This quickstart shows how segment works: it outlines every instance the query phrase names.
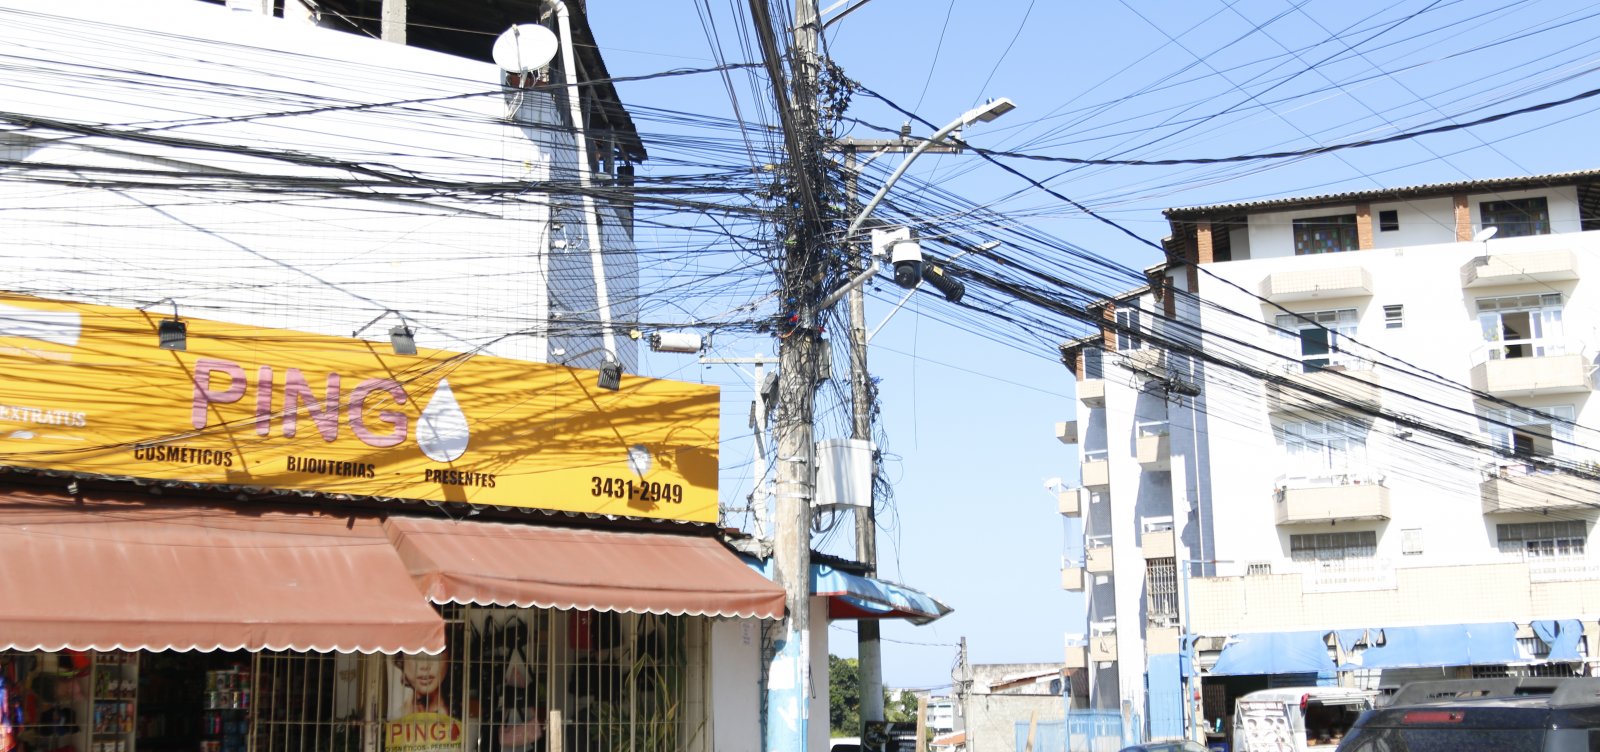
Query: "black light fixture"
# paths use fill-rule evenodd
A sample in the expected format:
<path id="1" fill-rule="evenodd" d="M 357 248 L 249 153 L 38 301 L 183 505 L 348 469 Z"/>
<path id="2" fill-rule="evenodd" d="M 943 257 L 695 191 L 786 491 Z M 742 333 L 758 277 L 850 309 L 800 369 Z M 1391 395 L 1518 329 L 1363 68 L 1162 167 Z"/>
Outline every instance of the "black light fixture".
<path id="1" fill-rule="evenodd" d="M 140 311 L 144 311 L 151 307 L 164 303 L 171 303 L 173 307 L 173 317 L 169 319 L 163 319 L 158 322 L 157 329 L 159 347 L 163 349 L 176 350 L 186 350 L 186 323 L 180 319 L 175 299 L 168 297 L 136 308 Z"/>
<path id="2" fill-rule="evenodd" d="M 186 323 L 181 320 L 175 318 L 161 320 L 158 325 L 158 343 L 160 348 L 172 350 L 186 350 Z"/>
<path id="3" fill-rule="evenodd" d="M 609 360 L 598 368 L 598 388 L 614 391 L 619 390 L 623 367 L 621 363 Z"/>
<path id="4" fill-rule="evenodd" d="M 398 355 L 417 355 L 417 349 L 412 330 L 403 324 L 391 328 L 389 333 L 394 353 Z"/>

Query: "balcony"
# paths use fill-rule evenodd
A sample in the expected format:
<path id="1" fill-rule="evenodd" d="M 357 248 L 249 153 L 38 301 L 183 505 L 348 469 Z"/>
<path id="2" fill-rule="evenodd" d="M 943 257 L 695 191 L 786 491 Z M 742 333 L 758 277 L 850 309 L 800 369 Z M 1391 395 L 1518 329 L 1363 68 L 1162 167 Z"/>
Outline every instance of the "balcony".
<path id="1" fill-rule="evenodd" d="M 1089 638 L 1088 652 L 1090 661 L 1099 662 L 1117 661 L 1117 638 L 1115 622 L 1095 622 L 1090 624 L 1091 632 Z"/>
<path id="2" fill-rule="evenodd" d="M 1064 666 L 1069 669 L 1088 669 L 1088 649 L 1085 638 L 1080 634 L 1069 636 L 1066 641 Z"/>
<path id="3" fill-rule="evenodd" d="M 1479 483 L 1483 513 L 1490 514 L 1517 512 L 1593 511 L 1595 499 L 1600 499 L 1600 482 L 1553 471 L 1534 463 L 1499 462 L 1486 471 L 1486 479 Z"/>
<path id="4" fill-rule="evenodd" d="M 1109 486 L 1109 470 L 1108 451 L 1103 450 L 1085 451 L 1083 461 L 1081 465 L 1082 486 L 1090 488 Z"/>
<path id="5" fill-rule="evenodd" d="M 1142 523 L 1141 542 L 1142 557 L 1146 559 L 1175 558 L 1175 534 L 1172 516 L 1145 518 Z"/>
<path id="6" fill-rule="evenodd" d="M 1079 443 L 1077 421 L 1063 421 L 1055 423 L 1055 433 L 1056 437 L 1061 443 L 1070 445 Z"/>
<path id="7" fill-rule="evenodd" d="M 1496 395 L 1518 397 L 1561 394 L 1584 393 L 1591 391 L 1590 365 L 1584 356 L 1577 354 L 1561 354 L 1561 347 L 1544 342 L 1530 340 L 1497 343 L 1487 351 L 1488 358 L 1472 368 L 1470 377 L 1471 385 L 1475 390 Z M 1510 352 L 1517 352 L 1520 347 L 1521 351 L 1547 354 L 1525 357 L 1499 357 Z"/>
<path id="8" fill-rule="evenodd" d="M 1261 296 L 1277 303 L 1309 300 L 1323 298 L 1370 297 L 1372 288 L 1371 274 L 1361 266 L 1344 266 L 1331 268 L 1276 272 L 1267 276 L 1260 285 Z"/>
<path id="9" fill-rule="evenodd" d="M 1061 572 L 1062 588 L 1067 591 L 1082 592 L 1085 588 L 1086 580 L 1084 568 L 1071 562 L 1064 562 Z"/>
<path id="10" fill-rule="evenodd" d="M 1079 400 L 1086 406 L 1092 408 L 1105 408 L 1105 381 L 1101 379 L 1085 379 L 1076 382 L 1077 394 Z"/>
<path id="11" fill-rule="evenodd" d="M 1123 353 L 1124 363 L 1129 370 L 1157 379 L 1164 379 L 1168 378 L 1167 357 L 1167 352 L 1161 349 L 1148 347 L 1131 350 Z"/>
<path id="12" fill-rule="evenodd" d="M 1274 412 L 1317 412 L 1347 409 L 1345 403 L 1352 403 L 1364 409 L 1377 409 L 1382 401 L 1378 373 L 1366 362 L 1353 359 L 1346 362 L 1308 368 L 1305 363 L 1288 363 L 1284 377 L 1295 386 L 1287 386 L 1269 381 L 1266 391 L 1269 409 Z"/>
<path id="13" fill-rule="evenodd" d="M 1487 255 L 1470 260 L 1461 270 L 1462 287 L 1477 288 L 1505 285 L 1570 281 L 1579 279 L 1576 258 L 1570 250 L 1547 251 Z"/>
<path id="14" fill-rule="evenodd" d="M 1314 475 L 1280 476 L 1276 483 L 1275 523 L 1279 525 L 1318 524 L 1351 520 L 1387 520 L 1392 517 L 1389 493 L 1381 475 L 1350 472 L 1331 472 Z"/>
<path id="15" fill-rule="evenodd" d="M 1062 516 L 1077 517 L 1082 515 L 1088 491 L 1082 488 L 1075 488 L 1058 492 L 1058 511 Z"/>
<path id="16" fill-rule="evenodd" d="M 1110 574 L 1113 570 L 1111 536 L 1106 535 L 1102 536 L 1091 536 L 1086 539 L 1085 564 L 1085 569 L 1090 575 L 1101 574 Z"/>
<path id="17" fill-rule="evenodd" d="M 1136 424 L 1136 459 L 1147 470 L 1158 471 L 1170 469 L 1170 443 L 1168 422 L 1164 419 L 1157 421 L 1141 421 Z"/>

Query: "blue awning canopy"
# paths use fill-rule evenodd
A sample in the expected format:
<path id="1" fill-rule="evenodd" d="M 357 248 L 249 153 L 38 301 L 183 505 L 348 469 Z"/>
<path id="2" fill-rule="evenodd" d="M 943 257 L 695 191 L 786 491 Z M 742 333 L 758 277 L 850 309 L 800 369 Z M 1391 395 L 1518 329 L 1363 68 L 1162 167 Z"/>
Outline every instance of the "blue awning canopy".
<path id="1" fill-rule="evenodd" d="M 1315 673 L 1333 670 L 1334 665 L 1326 643 L 1327 630 L 1326 631 L 1248 633 L 1230 636 L 1209 674 L 1214 675 L 1260 675 L 1302 673 Z"/>
<path id="2" fill-rule="evenodd" d="M 1517 662 L 1521 660 L 1516 641 L 1517 624 L 1509 622 L 1437 625 L 1409 627 L 1388 627 L 1383 629 L 1384 645 L 1367 648 L 1340 668 L 1344 669 L 1367 668 L 1399 668 L 1486 665 Z"/>
<path id="3" fill-rule="evenodd" d="M 914 624 L 925 624 L 940 618 L 953 610 L 925 593 L 897 584 L 844 571 L 823 563 L 813 562 L 811 566 L 811 595 L 829 598 L 828 615 L 830 619 L 904 619 Z M 770 560 L 757 560 L 747 556 L 741 556 L 750 567 L 771 578 Z"/>

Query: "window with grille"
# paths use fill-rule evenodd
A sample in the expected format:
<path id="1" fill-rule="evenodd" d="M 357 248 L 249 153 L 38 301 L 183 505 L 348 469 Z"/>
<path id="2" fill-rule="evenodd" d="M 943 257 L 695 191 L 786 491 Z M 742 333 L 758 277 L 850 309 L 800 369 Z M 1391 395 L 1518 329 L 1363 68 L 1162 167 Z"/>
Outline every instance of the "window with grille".
<path id="1" fill-rule="evenodd" d="M 1295 255 L 1303 255 L 1351 251 L 1358 249 L 1357 223 L 1355 214 L 1294 219 L 1292 224 Z"/>
<path id="2" fill-rule="evenodd" d="M 1497 238 L 1550 234 L 1551 230 L 1548 202 L 1545 197 L 1528 198 L 1493 201 L 1485 201 L 1480 204 L 1481 227 L 1498 227 Z"/>
<path id="3" fill-rule="evenodd" d="M 1560 293 L 1544 293 L 1479 299 L 1475 301 L 1484 340 L 1491 360 L 1559 355 L 1564 353 L 1563 326 L 1563 301 Z"/>
<path id="4" fill-rule="evenodd" d="M 1276 315 L 1275 323 L 1280 335 L 1284 340 L 1288 356 L 1300 362 L 1302 370 L 1308 373 L 1331 367 L 1348 365 L 1353 359 L 1346 353 L 1345 339 L 1355 335 L 1357 327 L 1357 309 L 1332 310 Z"/>
<path id="5" fill-rule="evenodd" d="M 1291 558 L 1296 561 L 1331 561 L 1355 559 L 1372 558 L 1376 555 L 1376 531 L 1353 531 L 1290 535 Z"/>
<path id="6" fill-rule="evenodd" d="M 1497 525 L 1497 533 L 1499 548 L 1502 553 L 1517 554 L 1527 558 L 1580 557 L 1585 554 L 1588 531 L 1586 522 L 1579 520 L 1530 523 L 1511 523 Z"/>
<path id="7" fill-rule="evenodd" d="M 260 752 L 300 752 L 362 749 L 363 732 L 380 749 L 542 750 L 559 731 L 563 749 L 582 751 L 681 752 L 705 748 L 706 710 L 699 667 L 704 655 L 703 621 L 684 617 L 606 612 L 451 606 L 443 608 L 447 623 L 447 651 L 440 655 L 351 656 L 331 654 L 263 653 L 257 655 L 258 701 L 252 748 Z M 551 711 L 559 712 L 560 728 L 551 727 Z M 441 740 L 459 740 L 459 744 L 436 744 Z"/>
<path id="8" fill-rule="evenodd" d="M 1178 613 L 1178 595 L 1176 558 L 1155 558 L 1147 561 L 1147 576 L 1146 589 L 1147 617 L 1151 620 L 1176 617 Z"/>

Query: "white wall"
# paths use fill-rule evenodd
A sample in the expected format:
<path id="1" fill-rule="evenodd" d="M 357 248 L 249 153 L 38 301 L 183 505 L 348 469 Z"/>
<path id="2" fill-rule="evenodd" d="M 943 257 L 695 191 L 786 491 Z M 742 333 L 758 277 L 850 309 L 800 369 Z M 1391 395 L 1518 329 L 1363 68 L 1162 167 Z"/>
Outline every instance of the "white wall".
<path id="1" fill-rule="evenodd" d="M 5 159 L 84 167 L 77 171 L 0 170 L 0 200 L 7 208 L 7 243 L 1 251 L 11 290 L 127 306 L 173 297 L 184 315 L 346 336 L 387 309 L 400 311 L 415 325 L 419 345 L 546 360 L 549 320 L 556 313 L 592 334 L 598 316 L 581 201 L 556 199 L 568 246 L 557 255 L 551 247 L 550 199 L 533 184 L 550 179 L 571 180 L 577 164 L 572 137 L 549 94 L 508 95 L 493 65 L 185 0 L 74 3 L 64 18 L 59 2 L 0 1 L 0 43 L 39 62 L 13 68 L 0 86 L 7 110 L 70 122 L 156 125 L 162 137 L 354 163 L 423 182 L 412 189 L 358 171 L 231 152 L 34 130 L 0 139 Z M 630 240 L 608 209 L 601 231 L 613 265 L 606 272 L 618 315 L 630 318 L 638 280 Z M 428 183 L 529 182 L 530 191 L 495 199 L 459 198 Z M 294 179 L 339 182 L 323 194 L 261 192 Z M 102 182 L 90 187 L 39 183 L 40 176 L 72 180 L 80 175 Z M 622 336 L 619 355 L 630 371 L 637 361 L 632 341 Z M 380 341 L 397 321 L 391 315 L 362 335 Z M 587 337 L 555 344 L 573 354 L 593 346 Z M 153 186 L 104 187 L 104 180 L 131 177 Z M 378 181 L 374 188 L 343 188 L 351 180 Z M 511 113 L 535 126 L 507 124 Z M 593 365 L 598 353 L 576 362 Z"/>
<path id="2" fill-rule="evenodd" d="M 712 621 L 711 647 L 712 703 L 713 712 L 712 727 L 713 749 L 719 752 L 760 752 L 763 746 L 761 735 L 761 647 L 762 621 L 754 619 L 731 619 Z"/>

